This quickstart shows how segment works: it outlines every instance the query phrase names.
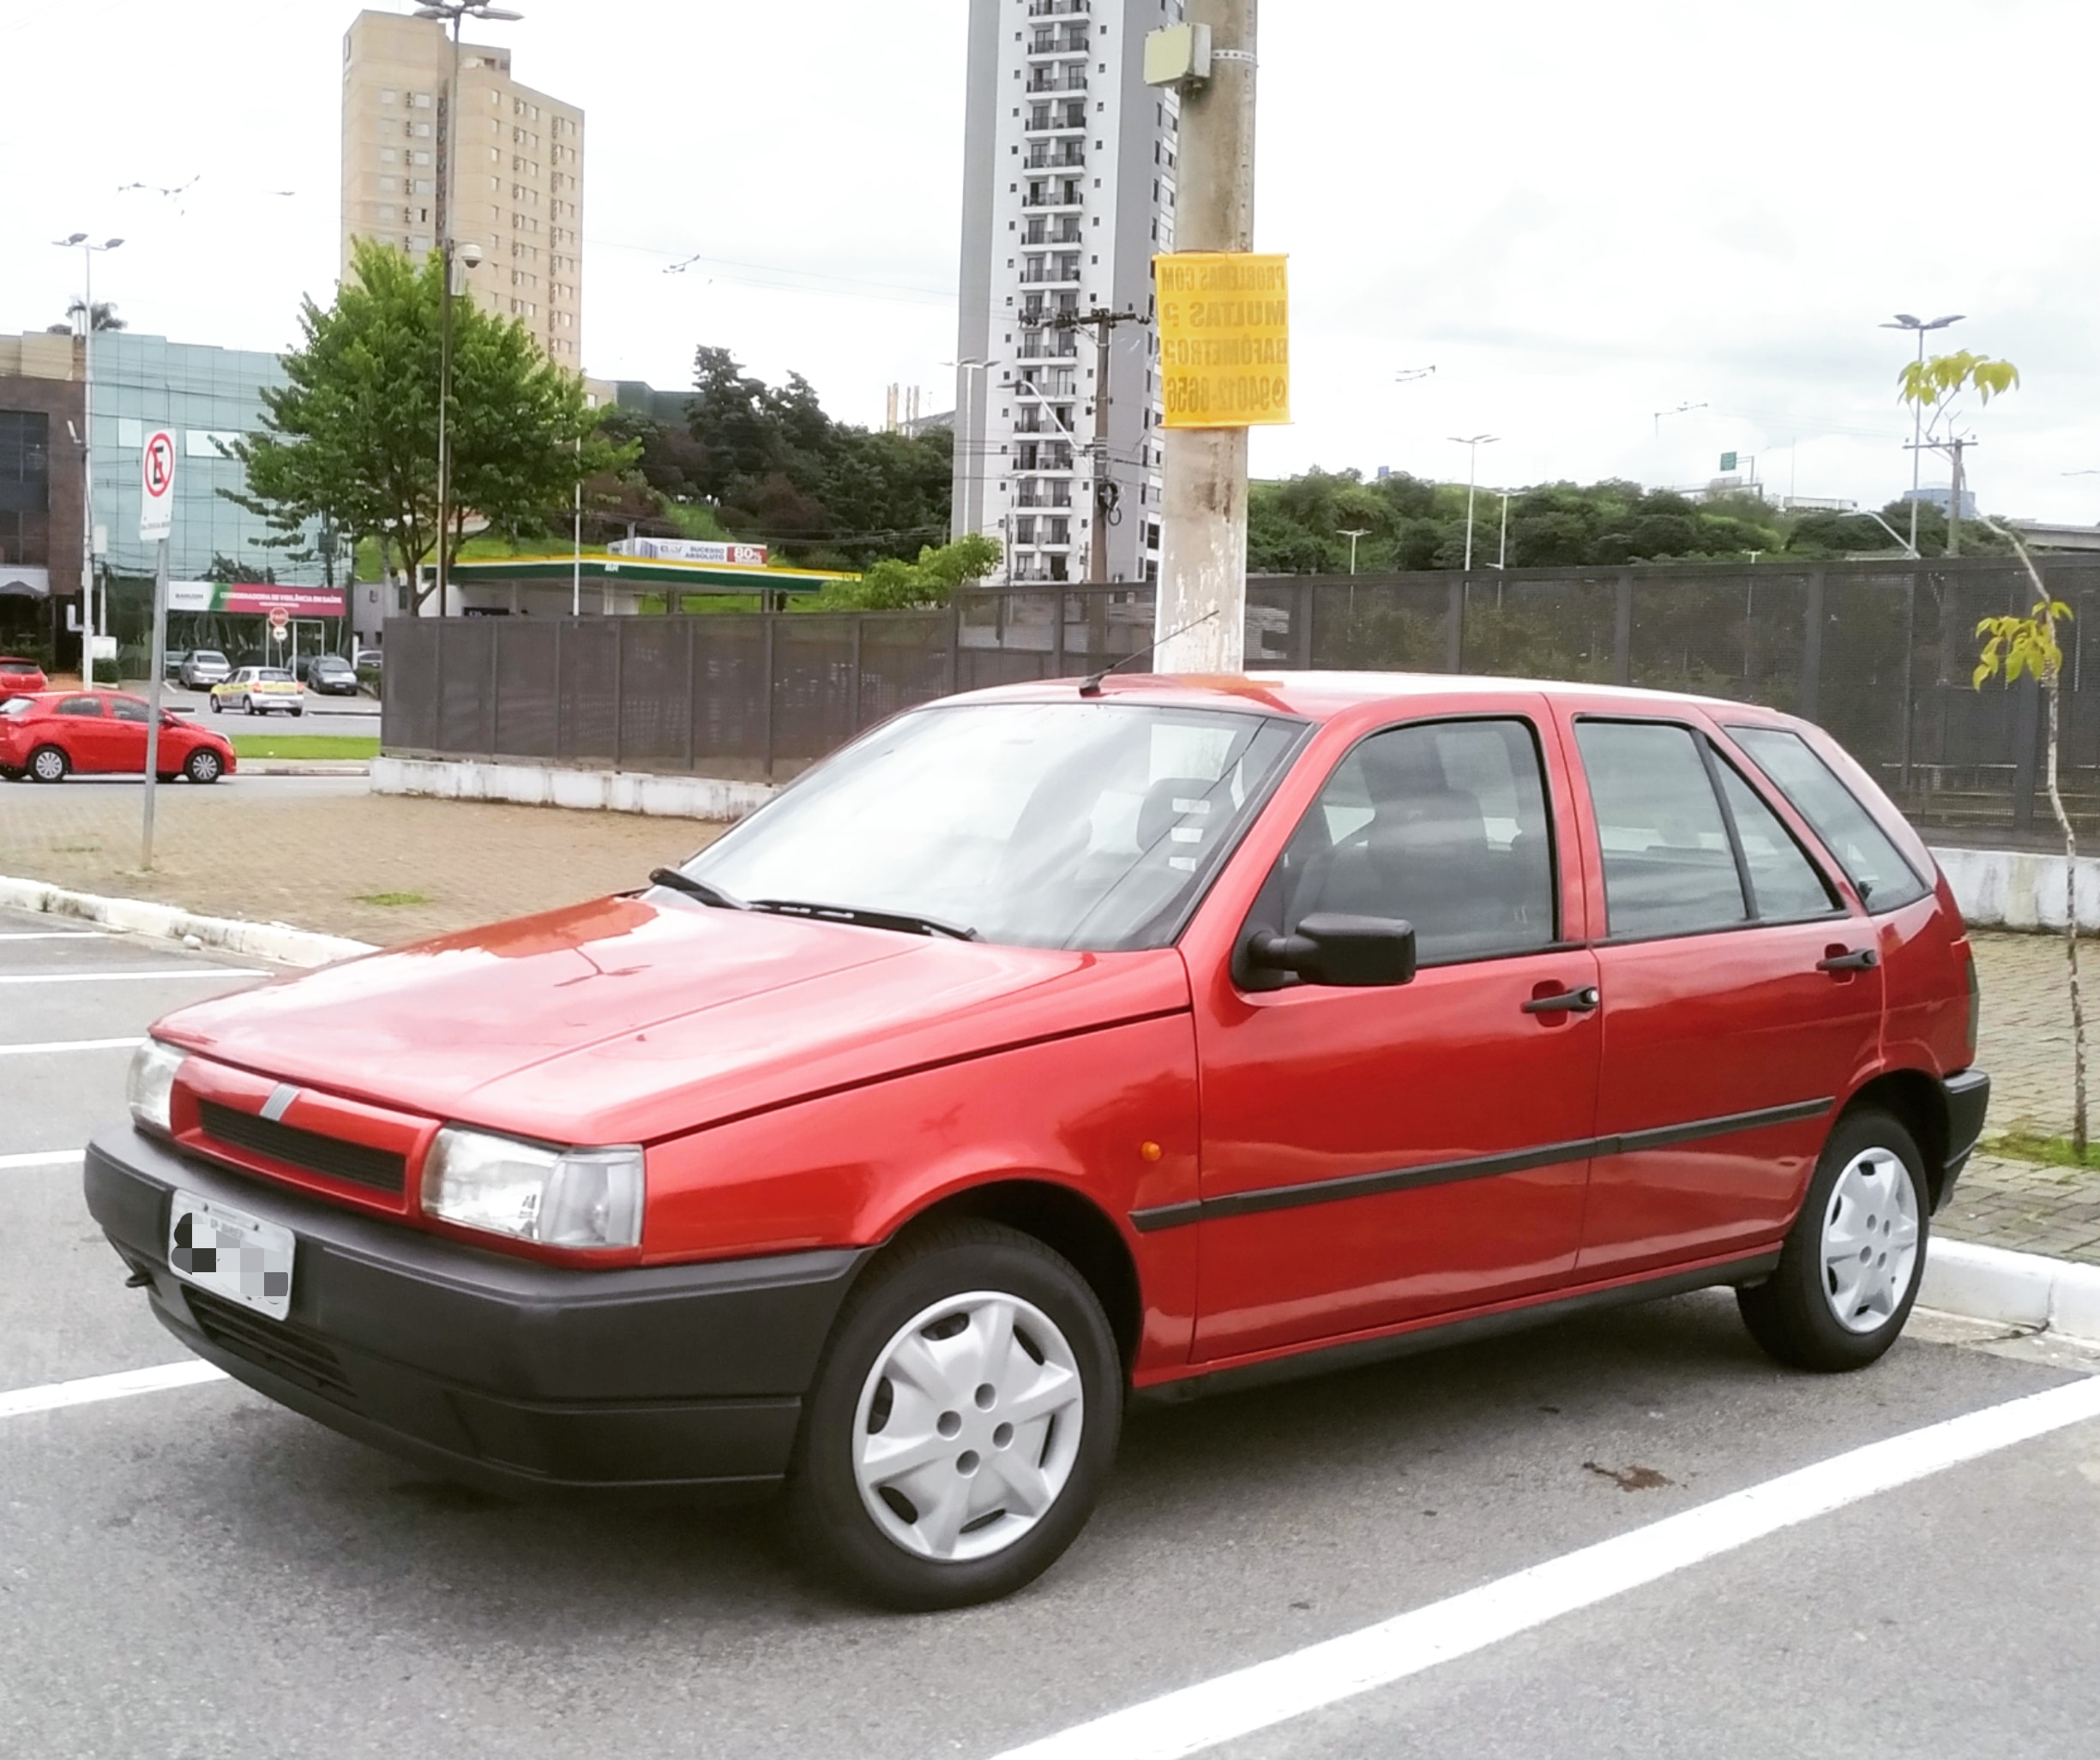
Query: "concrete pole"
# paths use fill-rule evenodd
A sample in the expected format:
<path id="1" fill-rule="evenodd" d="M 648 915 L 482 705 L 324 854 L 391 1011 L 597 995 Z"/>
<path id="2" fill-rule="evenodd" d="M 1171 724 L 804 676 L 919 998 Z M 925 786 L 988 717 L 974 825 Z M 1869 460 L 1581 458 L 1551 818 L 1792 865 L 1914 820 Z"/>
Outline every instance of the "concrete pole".
<path id="1" fill-rule="evenodd" d="M 1249 436 L 1246 429 L 1164 429 L 1161 556 L 1152 670 L 1163 673 L 1237 673 L 1243 670 Z M 1211 79 L 1201 87 L 1184 92 L 1180 105 L 1180 156 L 1174 243 L 1178 251 L 1249 251 L 1252 249 L 1255 137 L 1256 0 L 1189 0 L 1185 20 L 1211 27 Z"/>
<path id="2" fill-rule="evenodd" d="M 1914 403 L 1913 483 L 1910 496 L 1909 547 L 1914 558 L 1917 553 L 1917 544 L 1922 443 L 1922 401 Z M 1917 362 L 1921 369 L 1924 357 L 1926 331 L 1922 326 L 1917 332 Z"/>
<path id="3" fill-rule="evenodd" d="M 1967 442 L 1959 438 L 1951 439 L 1949 449 L 1952 461 L 1950 503 L 1948 512 L 1948 528 L 1946 554 L 1951 558 L 1959 556 L 1959 527 L 1963 488 L 1963 449 Z"/>
<path id="4" fill-rule="evenodd" d="M 97 626 L 95 599 L 95 572 L 93 538 L 94 519 L 92 439 L 93 306 L 92 290 L 93 244 L 83 246 L 84 305 L 82 345 L 82 426 L 81 429 L 82 493 L 81 601 L 82 608 L 82 681 L 84 688 L 93 689 L 95 676 L 93 652 Z"/>
<path id="5" fill-rule="evenodd" d="M 158 777 L 163 682 L 165 661 L 165 631 L 169 570 L 169 540 L 165 536 L 158 540 L 149 650 L 149 670 L 147 684 L 147 727 L 141 827 L 141 870 L 151 871 L 153 861 L 156 789 Z"/>
<path id="6" fill-rule="evenodd" d="M 1088 580 L 1095 584 L 1110 579 L 1108 506 L 1110 478 L 1109 448 L 1110 427 L 1109 392 L 1110 354 L 1114 327 L 1106 311 L 1096 313 L 1095 334 L 1097 351 L 1094 396 L 1093 454 L 1092 463 L 1092 505 Z"/>

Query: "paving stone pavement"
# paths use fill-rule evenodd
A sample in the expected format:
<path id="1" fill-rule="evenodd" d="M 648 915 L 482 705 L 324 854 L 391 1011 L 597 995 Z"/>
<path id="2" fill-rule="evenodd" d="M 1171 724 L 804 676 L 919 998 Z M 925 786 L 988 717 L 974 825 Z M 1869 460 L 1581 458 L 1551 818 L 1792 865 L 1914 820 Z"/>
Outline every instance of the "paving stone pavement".
<path id="1" fill-rule="evenodd" d="M 85 785 L 46 789 L 0 784 L 0 872 L 83 890 L 164 900 L 214 915 L 272 920 L 389 945 L 602 895 L 641 883 L 652 867 L 682 861 L 725 827 L 680 820 L 369 795 L 355 784 L 286 778 L 209 789 L 168 788 L 159 797 L 156 870 L 139 873 L 136 790 Z M 1995 1078 L 1991 1131 L 2022 1126 L 2055 1135 L 2068 1132 L 2072 1089 L 2069 1012 L 2061 942 L 2054 937 L 1981 932 L 1975 934 L 1983 1000 L 1979 1060 Z M 2100 1263 L 2100 1174 L 1977 1156 L 1935 1226 L 1952 1236 Z M 2083 942 L 2091 1010 L 2100 1025 L 2100 942 Z"/>

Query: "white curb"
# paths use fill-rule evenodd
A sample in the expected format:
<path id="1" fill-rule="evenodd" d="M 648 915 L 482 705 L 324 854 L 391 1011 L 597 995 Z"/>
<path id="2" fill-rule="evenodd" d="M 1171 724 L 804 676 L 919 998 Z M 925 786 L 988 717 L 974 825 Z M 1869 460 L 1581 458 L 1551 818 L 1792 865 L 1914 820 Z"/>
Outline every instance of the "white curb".
<path id="1" fill-rule="evenodd" d="M 277 923 L 260 923 L 194 914 L 178 906 L 73 892 L 39 881 L 0 876 L 0 906 L 58 916 L 101 924 L 121 931 L 224 951 L 287 965 L 312 967 L 376 951 L 372 945 Z"/>
<path id="2" fill-rule="evenodd" d="M 430 760 L 382 756 L 371 760 L 370 772 L 371 792 L 630 813 L 720 822 L 737 820 L 763 805 L 779 791 L 775 784 L 652 772 L 564 768 L 556 766 L 473 760 Z"/>
<path id="3" fill-rule="evenodd" d="M 2040 1328 L 2083 1342 L 2100 1343 L 2100 1267 L 1936 1236 L 1930 1242 L 1926 1269 L 1918 1299 L 1921 1305 L 1968 1318 L 2017 1326 Z"/>

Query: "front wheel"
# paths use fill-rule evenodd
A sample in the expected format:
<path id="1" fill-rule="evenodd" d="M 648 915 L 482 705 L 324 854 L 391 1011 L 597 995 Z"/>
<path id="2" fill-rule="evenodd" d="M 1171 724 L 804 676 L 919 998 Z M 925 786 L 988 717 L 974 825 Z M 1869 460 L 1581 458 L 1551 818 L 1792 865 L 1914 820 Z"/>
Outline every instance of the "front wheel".
<path id="1" fill-rule="evenodd" d="M 1921 1157 L 1908 1129 L 1887 1113 L 1864 1108 L 1844 1115 L 1832 1131 L 1776 1270 L 1765 1282 L 1737 1289 L 1739 1309 L 1754 1339 L 1771 1356 L 1792 1367 L 1825 1373 L 1862 1368 L 1883 1355 L 1901 1332 L 1916 1296 L 1928 1245 L 1929 1212 Z"/>
<path id="2" fill-rule="evenodd" d="M 201 748 L 193 751 L 184 763 L 184 772 L 193 784 L 209 784 L 216 782 L 222 772 L 222 762 L 218 754 L 208 748 Z"/>
<path id="3" fill-rule="evenodd" d="M 209 706 L 210 712 L 215 715 L 221 713 L 224 706 L 218 696 L 214 694 L 209 700 Z"/>
<path id="4" fill-rule="evenodd" d="M 791 1516 L 804 1553 L 873 1601 L 916 1611 L 970 1605 L 1007 1595 L 1031 1582 L 1061 1555 L 1084 1526 L 1107 1478 L 1119 1435 L 1123 1387 L 1120 1353 L 1098 1298 L 1069 1262 L 1033 1238 L 990 1222 L 968 1221 L 937 1227 L 894 1246 L 871 1269 L 843 1311 L 806 1403 L 789 1487 Z"/>

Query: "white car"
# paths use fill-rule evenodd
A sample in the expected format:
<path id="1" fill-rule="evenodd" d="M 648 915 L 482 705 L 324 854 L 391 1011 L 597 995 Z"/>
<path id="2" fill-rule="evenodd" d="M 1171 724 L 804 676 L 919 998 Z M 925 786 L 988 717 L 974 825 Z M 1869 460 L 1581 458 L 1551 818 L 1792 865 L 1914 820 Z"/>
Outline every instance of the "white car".
<path id="1" fill-rule="evenodd" d="M 297 717 L 304 714 L 304 689 L 287 670 L 246 665 L 233 672 L 231 677 L 211 688 L 209 700 L 211 711 L 215 714 L 229 708 L 240 708 L 251 716 L 284 710 Z"/>
<path id="2" fill-rule="evenodd" d="M 192 689 L 206 689 L 223 682 L 230 676 L 232 668 L 224 654 L 213 650 L 192 650 L 183 657 L 177 673 L 179 682 Z"/>

